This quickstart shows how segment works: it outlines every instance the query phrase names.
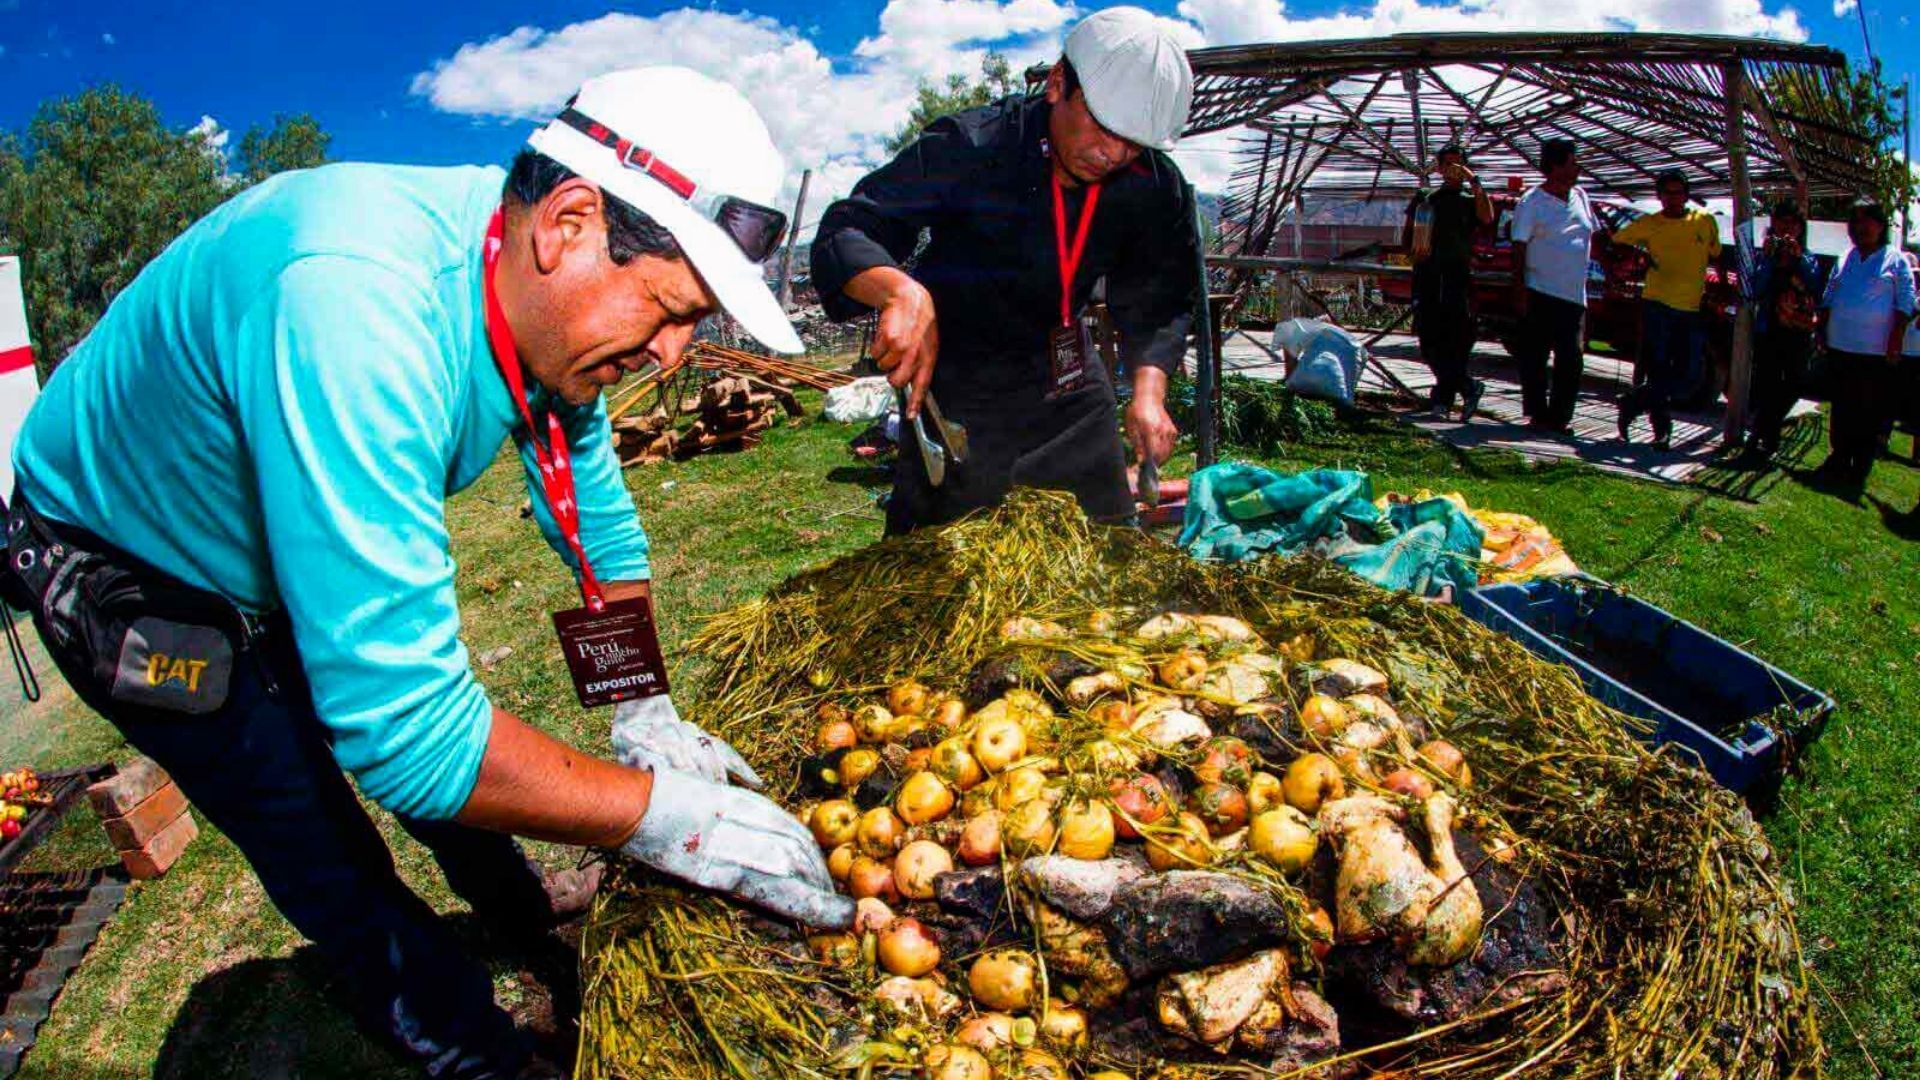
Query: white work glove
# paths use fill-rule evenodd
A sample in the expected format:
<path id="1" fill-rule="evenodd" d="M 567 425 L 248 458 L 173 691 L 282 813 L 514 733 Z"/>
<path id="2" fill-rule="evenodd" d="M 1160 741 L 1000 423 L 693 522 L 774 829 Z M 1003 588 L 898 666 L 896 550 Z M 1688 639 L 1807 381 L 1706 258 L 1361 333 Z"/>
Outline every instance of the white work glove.
<path id="1" fill-rule="evenodd" d="M 730 780 L 756 790 L 765 787 L 760 777 L 727 742 L 681 720 L 669 697 L 665 694 L 619 702 L 615 707 L 612 719 L 611 739 L 616 760 L 627 767 L 674 770 L 723 785 Z"/>
<path id="2" fill-rule="evenodd" d="M 621 848 L 623 853 L 648 866 L 691 884 L 737 897 L 812 928 L 843 929 L 853 924 L 855 900 L 836 894 L 824 857 L 810 832 L 797 819 L 763 796 L 668 769 L 654 768 L 651 800 L 636 832 Z"/>

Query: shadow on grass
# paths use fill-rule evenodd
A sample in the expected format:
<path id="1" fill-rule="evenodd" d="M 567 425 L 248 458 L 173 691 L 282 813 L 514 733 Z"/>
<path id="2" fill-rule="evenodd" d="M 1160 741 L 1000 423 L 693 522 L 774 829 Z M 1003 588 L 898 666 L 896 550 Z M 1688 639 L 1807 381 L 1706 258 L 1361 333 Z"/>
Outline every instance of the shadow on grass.
<path id="1" fill-rule="evenodd" d="M 1904 512 L 1881 498 L 1869 495 L 1867 500 L 1879 513 L 1884 526 L 1895 536 L 1908 541 L 1920 540 L 1920 503 Z"/>
<path id="2" fill-rule="evenodd" d="M 273 1077 L 355 1080 L 411 1080 L 423 1073 L 353 1021 L 351 987 L 337 978 L 316 947 L 308 944 L 288 956 L 247 960 L 207 975 L 193 986 L 165 1036 L 151 1074 L 158 1080 L 210 1080 Z M 577 1038 L 578 992 L 575 948 L 556 936 L 532 950 L 499 944 L 470 913 L 448 917 L 448 925 L 473 953 L 489 963 L 495 975 L 496 998 L 538 1052 L 567 1071 L 571 1066 Z"/>
<path id="3" fill-rule="evenodd" d="M 1692 485 L 1725 497 L 1756 504 L 1789 478 L 1804 480 L 1806 460 L 1820 447 L 1825 426 L 1820 414 L 1796 418 L 1784 428 L 1780 448 L 1771 461 L 1761 468 L 1740 468 L 1725 460 L 1713 463 L 1694 477 Z"/>
<path id="4" fill-rule="evenodd" d="M 889 465 L 840 465 L 830 468 L 825 475 L 828 482 L 851 484 L 867 487 L 890 485 L 894 469 Z"/>

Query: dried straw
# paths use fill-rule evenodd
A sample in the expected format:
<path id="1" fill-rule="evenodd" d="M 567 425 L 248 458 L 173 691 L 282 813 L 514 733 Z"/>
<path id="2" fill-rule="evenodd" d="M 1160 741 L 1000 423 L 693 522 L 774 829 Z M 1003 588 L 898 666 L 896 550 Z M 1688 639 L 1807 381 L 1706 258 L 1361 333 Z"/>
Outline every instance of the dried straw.
<path id="1" fill-rule="evenodd" d="M 1449 609 L 1381 590 L 1315 559 L 1205 565 L 1133 531 L 1089 526 L 1068 497 L 1021 493 L 995 512 L 878 545 L 797 576 L 766 597 L 712 618 L 692 643 L 701 693 L 694 718 L 728 736 L 767 775 L 794 779 L 821 700 L 853 701 L 903 676 L 951 688 L 998 646 L 1001 623 L 1015 614 L 1070 620 L 1096 609 L 1185 610 L 1240 615 L 1272 642 L 1310 634 L 1322 656 L 1344 655 L 1378 667 L 1468 756 L 1480 780 L 1467 809 L 1517 831 L 1541 881 L 1561 907 L 1567 989 L 1348 1055 L 1397 1080 L 1666 1077 L 1772 1080 L 1820 1076 L 1823 1054 L 1788 894 L 1764 836 L 1743 805 L 1700 772 L 1636 741 L 1630 720 L 1588 697 L 1569 671 L 1543 662 Z M 586 991 L 579 1074 L 583 1079 L 809 1077 L 888 1071 L 887 1053 L 846 1049 L 885 1036 L 861 1010 L 862 989 L 812 963 L 770 926 L 721 903 L 628 871 L 603 893 L 583 948 Z M 1284 1075 L 1242 1065 L 1181 1068 L 1179 1076 Z"/>

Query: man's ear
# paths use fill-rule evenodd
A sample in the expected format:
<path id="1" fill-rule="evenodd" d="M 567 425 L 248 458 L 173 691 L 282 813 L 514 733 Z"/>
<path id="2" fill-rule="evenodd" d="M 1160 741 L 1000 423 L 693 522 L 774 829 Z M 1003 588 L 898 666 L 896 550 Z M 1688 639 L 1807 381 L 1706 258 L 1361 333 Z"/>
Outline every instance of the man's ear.
<path id="1" fill-rule="evenodd" d="M 537 204 L 532 215 L 531 228 L 534 261 L 541 274 L 555 273 L 569 249 L 597 239 L 604 227 L 604 197 L 595 184 L 574 176 L 557 186 Z"/>
<path id="2" fill-rule="evenodd" d="M 1064 71 L 1061 65 L 1057 63 L 1050 69 L 1044 85 L 1044 95 L 1049 104 L 1057 106 L 1064 100 Z"/>

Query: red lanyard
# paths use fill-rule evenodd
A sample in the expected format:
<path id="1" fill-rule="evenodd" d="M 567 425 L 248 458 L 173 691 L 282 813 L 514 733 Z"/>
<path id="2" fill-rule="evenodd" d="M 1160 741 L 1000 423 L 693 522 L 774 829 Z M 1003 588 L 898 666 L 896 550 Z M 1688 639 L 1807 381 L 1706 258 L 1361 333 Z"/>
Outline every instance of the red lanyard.
<path id="1" fill-rule="evenodd" d="M 483 254 L 486 329 L 493 356 L 522 417 L 541 472 L 545 498 L 557 527 L 577 560 L 580 571 L 582 596 L 588 610 L 598 612 L 604 609 L 604 594 L 591 568 L 581 540 L 579 511 L 565 432 L 555 412 L 546 409 L 547 443 L 542 445 L 527 399 L 524 378 L 511 330 L 499 302 L 495 286 L 495 275 L 504 236 L 503 211 L 497 209 L 489 224 Z"/>
<path id="2" fill-rule="evenodd" d="M 1087 194 L 1072 246 L 1069 251 L 1067 240 L 1066 209 L 1062 186 L 1057 173 L 1051 176 L 1057 251 L 1061 278 L 1061 326 L 1072 326 L 1071 288 L 1076 273 L 1083 256 L 1102 186 L 1097 183 L 1088 185 Z"/>

